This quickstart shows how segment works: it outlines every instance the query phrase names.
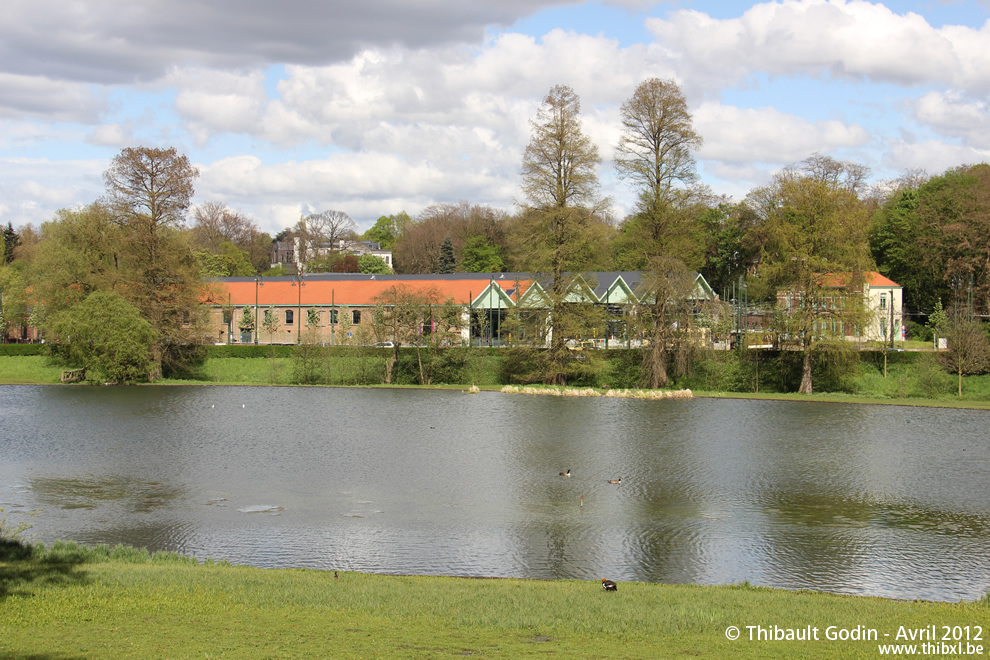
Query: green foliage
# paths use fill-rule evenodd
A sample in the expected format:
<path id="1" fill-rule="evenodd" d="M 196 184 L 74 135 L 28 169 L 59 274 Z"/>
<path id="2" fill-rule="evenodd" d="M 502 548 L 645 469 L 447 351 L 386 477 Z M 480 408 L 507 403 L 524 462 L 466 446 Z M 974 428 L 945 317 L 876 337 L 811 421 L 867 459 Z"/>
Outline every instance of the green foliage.
<path id="1" fill-rule="evenodd" d="M 390 274 L 392 271 L 383 259 L 377 256 L 368 254 L 359 256 L 358 261 L 359 269 L 361 273 L 370 274 Z"/>
<path id="2" fill-rule="evenodd" d="M 373 227 L 368 230 L 362 235 L 362 239 L 376 242 L 380 244 L 383 249 L 391 249 L 395 246 L 396 242 L 403 231 L 412 221 L 408 214 L 404 211 L 397 214 L 379 217 Z"/>
<path id="3" fill-rule="evenodd" d="M 250 307 L 244 307 L 241 317 L 238 323 L 238 328 L 245 333 L 254 331 L 256 324 L 256 320 L 254 312 Z"/>
<path id="4" fill-rule="evenodd" d="M 289 275 L 288 271 L 284 265 L 280 263 L 281 264 L 277 264 L 261 274 L 262 277 L 283 277 Z"/>
<path id="5" fill-rule="evenodd" d="M 47 355 L 49 351 L 47 346 L 40 344 L 0 344 L 0 356 L 34 356 Z"/>
<path id="6" fill-rule="evenodd" d="M 87 369 L 87 378 L 92 381 L 121 383 L 147 380 L 152 372 L 153 359 L 151 349 L 158 336 L 149 323 L 143 319 L 137 309 L 121 297 L 111 292 L 97 291 L 88 296 L 85 300 L 54 316 L 47 327 L 53 340 L 50 345 L 53 355 L 69 366 Z"/>
<path id="7" fill-rule="evenodd" d="M 463 271 L 471 273 L 486 272 L 501 272 L 505 268 L 505 263 L 499 248 L 483 236 L 477 235 L 469 238 L 465 243 L 461 253 L 461 266 Z"/>
<path id="8" fill-rule="evenodd" d="M 214 254 L 204 249 L 196 250 L 194 253 L 199 263 L 200 272 L 203 277 L 248 277 L 253 276 L 257 273 L 249 261 L 248 253 L 228 241 L 222 241 L 220 248 L 220 254 Z"/>

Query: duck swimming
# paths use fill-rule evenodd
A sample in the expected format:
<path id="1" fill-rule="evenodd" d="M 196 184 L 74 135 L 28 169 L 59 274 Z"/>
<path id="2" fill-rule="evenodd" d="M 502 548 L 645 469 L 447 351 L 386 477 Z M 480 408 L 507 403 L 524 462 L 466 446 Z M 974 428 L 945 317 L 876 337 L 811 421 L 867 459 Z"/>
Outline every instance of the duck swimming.
<path id="1" fill-rule="evenodd" d="M 617 479 L 612 479 L 608 480 L 608 483 L 617 485 L 621 485 L 622 481 L 621 477 Z"/>
<path id="2" fill-rule="evenodd" d="M 560 472 L 559 475 L 562 476 L 567 477 L 571 477 L 571 470 L 569 469 L 565 472 Z"/>

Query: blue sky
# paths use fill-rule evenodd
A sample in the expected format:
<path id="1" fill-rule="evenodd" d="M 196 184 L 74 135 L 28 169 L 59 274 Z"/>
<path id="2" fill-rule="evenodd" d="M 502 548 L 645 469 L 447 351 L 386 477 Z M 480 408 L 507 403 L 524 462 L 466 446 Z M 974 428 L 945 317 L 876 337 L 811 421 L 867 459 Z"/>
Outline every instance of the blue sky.
<path id="1" fill-rule="evenodd" d="M 568 84 L 581 96 L 583 126 L 602 154 L 601 180 L 617 220 L 627 214 L 636 194 L 614 176 L 611 159 L 618 134 L 618 109 L 638 83 L 650 77 L 675 80 L 682 87 L 704 145 L 696 154 L 702 180 L 716 193 L 739 200 L 778 170 L 818 153 L 867 165 L 876 183 L 919 169 L 935 175 L 953 166 L 990 160 L 990 0 L 783 0 L 752 2 L 614 0 L 594 3 L 563 0 L 380 0 L 360 4 L 345 0 L 212 0 L 206 4 L 189 0 L 7 0 L 0 28 L 0 223 L 42 225 L 60 208 L 90 203 L 103 193 L 101 174 L 119 149 L 130 146 L 173 146 L 188 155 L 201 170 L 195 202 L 222 201 L 273 233 L 294 223 L 301 214 L 330 209 L 348 212 L 364 229 L 380 215 L 404 210 L 415 216 L 432 203 L 468 201 L 513 211 L 519 199 L 519 165 L 540 100 L 554 84 Z"/>

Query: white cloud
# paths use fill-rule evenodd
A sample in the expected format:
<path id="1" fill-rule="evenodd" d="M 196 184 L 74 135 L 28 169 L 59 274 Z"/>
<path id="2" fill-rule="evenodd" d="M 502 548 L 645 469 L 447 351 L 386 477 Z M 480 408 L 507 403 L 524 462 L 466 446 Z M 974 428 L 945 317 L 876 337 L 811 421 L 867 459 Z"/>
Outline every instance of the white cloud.
<path id="1" fill-rule="evenodd" d="M 811 121 L 770 108 L 746 109 L 709 102 L 701 105 L 694 114 L 696 129 L 706 140 L 699 154 L 701 158 L 732 163 L 790 163 L 800 161 L 816 152 L 827 153 L 839 148 L 863 146 L 870 138 L 869 133 L 859 125 L 848 125 L 836 120 Z"/>
<path id="2" fill-rule="evenodd" d="M 885 164 L 892 169 L 901 172 L 918 169 L 937 174 L 951 168 L 966 164 L 974 164 L 982 162 L 990 162 L 990 149 L 981 149 L 968 146 L 949 144 L 937 141 L 929 141 L 922 143 L 896 143 L 891 146 Z"/>
<path id="3" fill-rule="evenodd" d="M 4 73 L 0 70 L 0 117 L 18 118 L 23 117 L 43 117 L 50 120 L 80 122 L 94 122 L 105 106 L 105 101 L 100 92 L 94 92 L 85 85 L 79 84 L 68 84 L 41 76 L 32 76 Z"/>
<path id="4" fill-rule="evenodd" d="M 202 175 L 197 183 L 197 199 L 241 200 L 253 207 L 277 209 L 279 218 L 257 218 L 265 231 L 275 232 L 294 223 L 305 209 L 334 209 L 343 211 L 366 224 L 386 211 L 382 208 L 403 209 L 413 214 L 434 202 L 456 202 L 466 198 L 475 203 L 498 205 L 496 201 L 511 198 L 514 186 L 488 173 L 469 169 L 443 170 L 425 162 L 411 163 L 391 154 L 361 154 L 339 153 L 320 160 L 266 164 L 255 156 L 238 156 L 199 166 Z"/>
<path id="5" fill-rule="evenodd" d="M 159 78 L 173 66 L 201 66 L 234 69 L 270 63 L 322 64 L 346 59 L 368 47 L 386 47 L 397 44 L 417 48 L 447 43 L 480 41 L 488 25 L 507 25 L 548 6 L 574 4 L 574 0 L 440 0 L 355 2 L 351 0 L 283 0 L 274 3 L 261 0 L 145 0 L 136 3 L 119 0 L 6 0 L 0 25 L 0 71 L 78 81 L 121 83 Z"/>
<path id="6" fill-rule="evenodd" d="M 896 14 L 882 4 L 857 0 L 784 0 L 754 5 L 738 18 L 719 20 L 697 11 L 685 10 L 675 12 L 667 19 L 649 19 L 648 26 L 664 45 L 678 53 L 685 67 L 720 84 L 734 84 L 758 72 L 776 76 L 810 75 L 844 79 L 862 79 L 906 85 L 948 80 L 957 87 L 979 90 L 990 90 L 990 22 L 979 30 L 963 26 L 934 27 L 916 13 Z"/>
<path id="7" fill-rule="evenodd" d="M 131 127 L 118 123 L 100 125 L 94 129 L 86 139 L 89 144 L 97 146 L 116 148 L 123 148 L 132 144 L 134 139 Z"/>
<path id="8" fill-rule="evenodd" d="M 108 164 L 104 161 L 72 160 L 54 162 L 48 159 L 0 158 L 0 179 L 4 184 L 5 208 L 3 212 L 3 225 L 10 221 L 15 227 L 28 224 L 36 226 L 52 218 L 56 210 L 96 201 L 103 192 L 102 173 Z"/>
<path id="9" fill-rule="evenodd" d="M 258 125 L 267 99 L 264 87 L 264 77 L 260 71 L 245 73 L 195 69 L 175 70 L 163 80 L 163 85 L 176 88 L 175 109 L 187 122 L 187 127 L 199 144 L 205 144 L 214 133 L 253 133 Z"/>
<path id="10" fill-rule="evenodd" d="M 985 100 L 968 101 L 956 93 L 929 92 L 918 100 L 914 105 L 915 116 L 920 121 L 930 126 L 942 135 L 964 138 L 973 147 L 990 148 L 990 106 Z"/>

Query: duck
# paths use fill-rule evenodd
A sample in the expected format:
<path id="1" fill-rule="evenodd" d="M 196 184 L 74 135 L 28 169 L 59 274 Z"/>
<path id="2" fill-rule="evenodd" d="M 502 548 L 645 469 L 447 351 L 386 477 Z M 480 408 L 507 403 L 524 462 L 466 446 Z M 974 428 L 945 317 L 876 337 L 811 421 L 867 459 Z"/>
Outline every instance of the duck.
<path id="1" fill-rule="evenodd" d="M 621 477 L 617 479 L 612 479 L 608 480 L 609 485 L 610 484 L 621 485 L 622 483 L 622 479 Z"/>
<path id="2" fill-rule="evenodd" d="M 617 591 L 617 585 L 615 582 L 605 578 L 601 578 L 602 584 L 605 591 Z"/>
<path id="3" fill-rule="evenodd" d="M 571 477 L 571 470 L 569 469 L 565 472 L 560 472 L 559 475 L 565 477 Z"/>

